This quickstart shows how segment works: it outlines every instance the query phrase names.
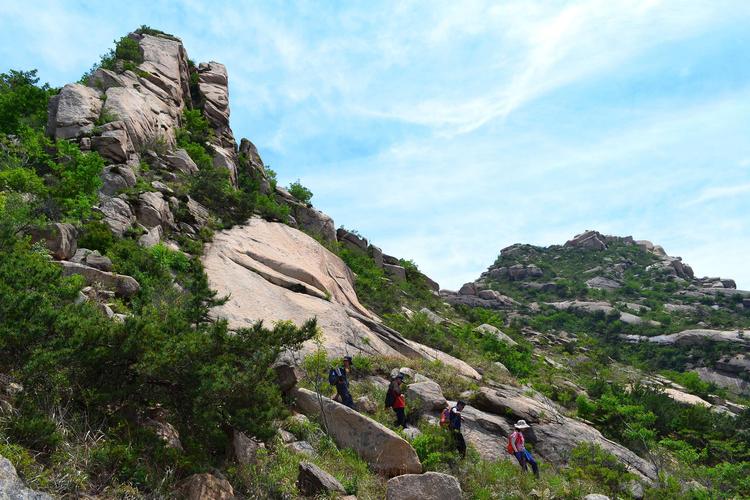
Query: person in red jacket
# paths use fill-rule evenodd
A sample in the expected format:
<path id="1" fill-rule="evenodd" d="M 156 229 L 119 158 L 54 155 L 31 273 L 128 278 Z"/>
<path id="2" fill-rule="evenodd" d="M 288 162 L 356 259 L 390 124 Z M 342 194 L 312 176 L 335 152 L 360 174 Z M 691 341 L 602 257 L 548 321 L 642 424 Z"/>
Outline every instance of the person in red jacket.
<path id="1" fill-rule="evenodd" d="M 389 398 L 392 402 L 391 406 L 395 413 L 397 418 L 397 422 L 396 425 L 406 428 L 405 405 L 405 398 L 401 390 L 404 378 L 404 373 L 399 373 L 392 381 L 388 390 L 390 393 Z"/>
<path id="2" fill-rule="evenodd" d="M 524 420 L 520 420 L 514 425 L 515 431 L 509 436 L 508 451 L 510 452 L 516 457 L 521 467 L 525 472 L 528 471 L 528 464 L 530 464 L 535 477 L 539 478 L 539 471 L 537 463 L 529 451 L 525 447 L 525 437 L 523 432 L 531 427 Z"/>

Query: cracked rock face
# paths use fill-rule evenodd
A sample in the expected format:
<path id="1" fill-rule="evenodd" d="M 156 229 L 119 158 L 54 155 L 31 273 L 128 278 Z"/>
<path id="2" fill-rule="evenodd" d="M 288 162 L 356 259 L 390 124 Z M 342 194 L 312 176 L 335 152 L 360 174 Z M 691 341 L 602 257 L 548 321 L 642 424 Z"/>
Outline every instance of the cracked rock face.
<path id="1" fill-rule="evenodd" d="M 342 261 L 305 234 L 286 225 L 251 218 L 245 226 L 240 226 L 216 234 L 212 243 L 207 247 L 203 261 L 211 286 L 222 295 L 230 295 L 230 301 L 214 310 L 216 315 L 228 319 L 231 328 L 247 327 L 261 319 L 269 325 L 276 321 L 290 320 L 300 324 L 316 316 L 330 355 L 365 353 L 398 356 L 398 353 L 360 321 L 351 317 L 347 309 L 371 320 L 375 318 L 359 302 L 354 291 L 352 273 Z"/>
<path id="2" fill-rule="evenodd" d="M 207 246 L 202 260 L 212 288 L 217 290 L 220 296 L 230 296 L 227 303 L 214 309 L 214 315 L 227 319 L 231 328 L 248 327 L 262 319 L 268 326 L 277 321 L 290 320 L 300 325 L 315 316 L 323 335 L 324 346 L 332 357 L 356 354 L 437 358 L 469 377 L 480 379 L 480 375 L 466 363 L 449 355 L 405 339 L 398 333 L 382 325 L 377 317 L 360 304 L 353 287 L 354 276 L 342 260 L 305 233 L 280 223 L 269 222 L 255 218 L 240 226 L 215 234 L 213 242 Z M 303 347 L 301 356 L 317 347 L 309 340 Z"/>

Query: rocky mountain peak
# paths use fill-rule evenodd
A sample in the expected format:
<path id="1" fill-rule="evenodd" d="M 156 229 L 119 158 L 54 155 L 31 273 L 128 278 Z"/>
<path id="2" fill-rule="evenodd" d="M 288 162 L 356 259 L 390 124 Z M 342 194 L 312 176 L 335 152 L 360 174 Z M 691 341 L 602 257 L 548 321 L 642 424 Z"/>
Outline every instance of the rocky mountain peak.
<path id="1" fill-rule="evenodd" d="M 192 65 L 182 42 L 173 36 L 132 32 L 126 38 L 136 44 L 137 50 L 128 61 L 116 60 L 112 69 L 100 67 L 91 72 L 84 84 L 76 83 L 65 85 L 59 94 L 50 100 L 47 130 L 53 138 L 77 140 L 83 150 L 95 150 L 110 162 L 137 165 L 142 155 L 149 150 L 175 148 L 177 129 L 183 125 L 183 112 L 188 109 L 200 109 L 213 128 L 212 143 L 214 165 L 222 167 L 229 171 L 232 182 L 236 184 L 238 163 L 237 147 L 229 122 L 229 103 L 228 76 L 225 66 L 217 62 L 201 63 L 196 67 Z"/>

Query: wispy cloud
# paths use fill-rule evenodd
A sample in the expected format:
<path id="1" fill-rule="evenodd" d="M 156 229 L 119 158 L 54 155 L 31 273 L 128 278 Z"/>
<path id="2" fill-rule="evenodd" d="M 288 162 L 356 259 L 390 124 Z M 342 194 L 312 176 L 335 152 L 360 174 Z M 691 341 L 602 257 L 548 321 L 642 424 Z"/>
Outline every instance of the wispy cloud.
<path id="1" fill-rule="evenodd" d="M 725 200 L 742 195 L 750 194 L 750 183 L 745 184 L 724 186 L 706 188 L 698 194 L 696 198 L 686 203 L 685 206 L 697 205 L 716 200 Z"/>

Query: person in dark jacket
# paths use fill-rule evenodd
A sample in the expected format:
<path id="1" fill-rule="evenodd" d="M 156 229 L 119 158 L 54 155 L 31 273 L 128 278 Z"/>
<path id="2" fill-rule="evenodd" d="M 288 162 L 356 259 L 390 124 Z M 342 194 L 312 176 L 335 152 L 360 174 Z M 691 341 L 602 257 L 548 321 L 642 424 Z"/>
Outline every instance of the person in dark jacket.
<path id="1" fill-rule="evenodd" d="M 351 370 L 351 364 L 352 358 L 346 355 L 343 359 L 343 366 L 331 369 L 329 376 L 329 383 L 335 386 L 337 394 L 335 398 L 337 400 L 346 406 L 353 409 L 354 405 L 353 399 L 349 391 L 349 387 L 348 374 Z"/>
<path id="2" fill-rule="evenodd" d="M 456 405 L 450 410 L 449 417 L 449 428 L 453 435 L 457 450 L 463 459 L 466 455 L 466 445 L 465 440 L 461 432 L 461 426 L 463 419 L 461 413 L 465 407 L 465 402 L 459 400 Z"/>
<path id="3" fill-rule="evenodd" d="M 404 373 L 399 373 L 391 382 L 388 390 L 389 392 L 389 400 L 392 401 L 391 406 L 397 418 L 396 425 L 406 428 L 405 403 L 405 398 L 401 388 L 403 383 L 404 377 Z"/>

